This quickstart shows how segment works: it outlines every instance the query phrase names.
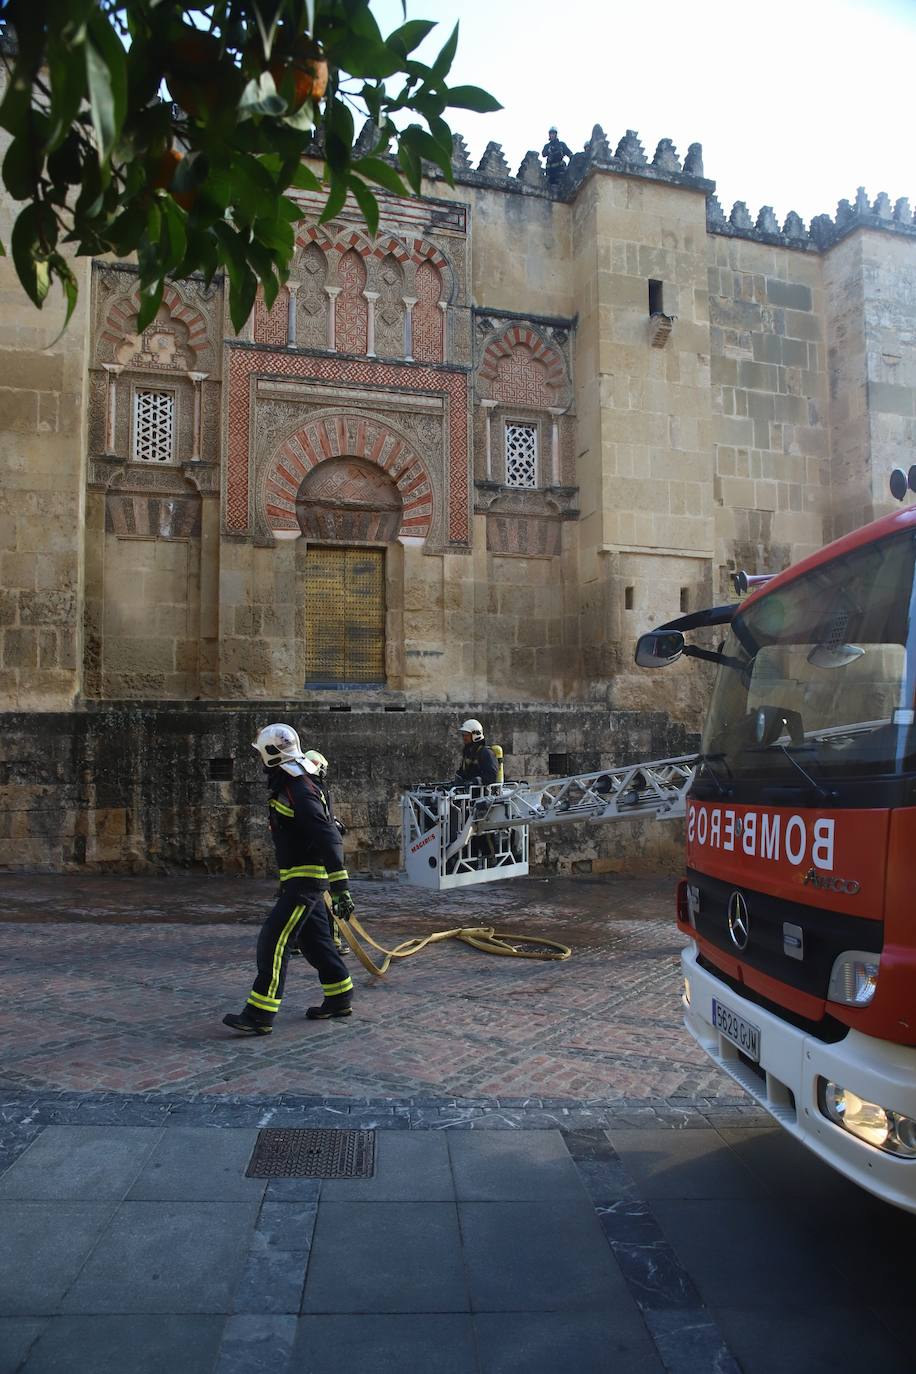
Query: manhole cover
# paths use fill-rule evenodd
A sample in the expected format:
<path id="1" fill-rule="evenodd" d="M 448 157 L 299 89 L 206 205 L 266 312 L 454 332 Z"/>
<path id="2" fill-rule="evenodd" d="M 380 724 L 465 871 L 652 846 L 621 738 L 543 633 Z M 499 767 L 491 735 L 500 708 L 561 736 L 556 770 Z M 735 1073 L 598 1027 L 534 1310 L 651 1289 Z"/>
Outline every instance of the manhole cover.
<path id="1" fill-rule="evenodd" d="M 304 1177 L 325 1178 L 370 1177 L 374 1175 L 375 1131 L 313 1128 L 305 1129 L 269 1128 L 260 1130 L 253 1154 L 246 1172 L 247 1177 L 272 1178 Z"/>

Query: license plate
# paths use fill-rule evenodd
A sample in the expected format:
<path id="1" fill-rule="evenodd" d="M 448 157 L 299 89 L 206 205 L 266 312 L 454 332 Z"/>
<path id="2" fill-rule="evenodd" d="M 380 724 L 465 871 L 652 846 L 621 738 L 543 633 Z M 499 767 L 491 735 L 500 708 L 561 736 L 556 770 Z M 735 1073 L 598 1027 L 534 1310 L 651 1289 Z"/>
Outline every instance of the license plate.
<path id="1" fill-rule="evenodd" d="M 760 1054 L 760 1030 L 746 1021 L 716 999 L 712 1000 L 712 1021 L 717 1030 L 734 1044 L 746 1055 L 755 1062 L 759 1062 Z"/>

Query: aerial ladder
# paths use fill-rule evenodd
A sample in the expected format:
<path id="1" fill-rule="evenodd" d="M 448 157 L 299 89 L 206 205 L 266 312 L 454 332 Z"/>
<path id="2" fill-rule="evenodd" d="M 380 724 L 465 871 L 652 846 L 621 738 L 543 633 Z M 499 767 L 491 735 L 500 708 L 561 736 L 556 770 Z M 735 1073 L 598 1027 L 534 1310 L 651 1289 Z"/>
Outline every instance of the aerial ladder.
<path id="1" fill-rule="evenodd" d="M 685 816 L 685 801 L 699 756 L 686 756 L 614 767 L 534 784 L 522 781 L 482 785 L 416 784 L 402 795 L 402 837 L 401 880 L 407 884 L 442 891 L 527 875 L 529 868 L 529 833 L 533 829 L 576 822 L 651 818 L 671 820 Z"/>

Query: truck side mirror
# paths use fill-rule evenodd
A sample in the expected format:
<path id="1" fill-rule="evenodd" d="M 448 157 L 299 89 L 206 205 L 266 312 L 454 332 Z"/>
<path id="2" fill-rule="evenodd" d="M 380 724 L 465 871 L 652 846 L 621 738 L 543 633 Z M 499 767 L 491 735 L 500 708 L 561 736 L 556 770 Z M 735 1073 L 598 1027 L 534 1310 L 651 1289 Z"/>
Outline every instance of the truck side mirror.
<path id="1" fill-rule="evenodd" d="M 644 634 L 638 639 L 635 652 L 635 661 L 638 666 L 649 668 L 656 668 L 666 666 L 676 661 L 683 653 L 685 646 L 685 637 L 679 630 L 656 630 Z"/>

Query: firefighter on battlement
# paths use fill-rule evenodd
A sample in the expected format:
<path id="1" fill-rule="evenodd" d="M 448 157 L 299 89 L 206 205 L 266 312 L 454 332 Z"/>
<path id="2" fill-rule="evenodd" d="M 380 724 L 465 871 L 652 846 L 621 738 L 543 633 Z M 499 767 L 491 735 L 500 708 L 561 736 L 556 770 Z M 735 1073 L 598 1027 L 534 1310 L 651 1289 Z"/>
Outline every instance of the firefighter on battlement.
<path id="1" fill-rule="evenodd" d="M 463 742 L 463 751 L 453 785 L 488 785 L 496 783 L 499 779 L 499 764 L 493 751 L 486 743 L 483 727 L 480 721 L 472 718 L 464 721 L 459 728 Z"/>
<path id="2" fill-rule="evenodd" d="M 295 943 L 319 974 L 323 995 L 322 1005 L 308 1008 L 306 1014 L 313 1021 L 350 1016 L 353 985 L 329 930 L 324 895 L 329 886 L 339 913 L 345 917 L 353 912 L 339 833 L 328 814 L 316 780 L 317 766 L 306 758 L 294 728 L 277 722 L 262 728 L 252 746 L 264 762 L 268 784 L 268 817 L 279 869 L 280 896 L 263 924 L 257 943 L 257 972 L 253 986 L 240 1015 L 227 1014 L 223 1023 L 242 1034 L 261 1035 L 270 1033 L 282 999 L 289 955 Z"/>

